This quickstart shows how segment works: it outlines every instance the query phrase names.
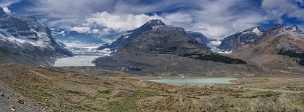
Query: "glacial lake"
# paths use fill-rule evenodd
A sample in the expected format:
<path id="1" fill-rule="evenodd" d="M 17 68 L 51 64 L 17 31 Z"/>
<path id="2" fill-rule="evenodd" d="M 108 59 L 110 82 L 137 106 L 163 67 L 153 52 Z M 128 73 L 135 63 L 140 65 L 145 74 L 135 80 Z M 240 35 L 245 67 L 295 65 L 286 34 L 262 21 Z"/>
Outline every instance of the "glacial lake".
<path id="1" fill-rule="evenodd" d="M 150 81 L 160 83 L 168 84 L 173 85 L 188 85 L 192 86 L 207 85 L 224 84 L 233 84 L 232 80 L 233 81 L 238 80 L 237 78 L 189 78 L 181 79 L 183 78 L 177 79 L 169 79 L 165 78 L 167 79 L 163 79 L 149 80 Z"/>

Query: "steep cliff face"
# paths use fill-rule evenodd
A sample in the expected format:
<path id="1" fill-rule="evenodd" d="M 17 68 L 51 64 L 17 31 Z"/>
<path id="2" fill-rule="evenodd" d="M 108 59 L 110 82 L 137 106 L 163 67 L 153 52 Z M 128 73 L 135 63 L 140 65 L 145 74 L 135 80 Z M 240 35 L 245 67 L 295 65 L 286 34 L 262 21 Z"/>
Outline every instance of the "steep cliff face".
<path id="1" fill-rule="evenodd" d="M 49 65 L 53 63 L 57 57 L 67 56 L 71 56 L 72 54 L 62 46 L 54 40 L 50 32 L 49 28 L 30 18 L 26 18 L 16 17 L 8 15 L 1 9 L 0 10 L 0 55 L 3 62 L 13 63 L 17 63 L 45 65 Z"/>

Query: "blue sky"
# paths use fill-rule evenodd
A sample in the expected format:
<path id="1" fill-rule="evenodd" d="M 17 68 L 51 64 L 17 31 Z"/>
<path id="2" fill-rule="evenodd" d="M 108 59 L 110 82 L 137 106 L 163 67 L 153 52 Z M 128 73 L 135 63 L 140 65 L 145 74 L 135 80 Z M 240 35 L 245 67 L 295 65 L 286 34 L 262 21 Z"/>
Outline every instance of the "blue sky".
<path id="1" fill-rule="evenodd" d="M 72 30 L 80 32 L 105 34 L 111 32 L 122 32 L 133 29 L 143 24 L 150 19 L 162 19 L 166 24 L 184 27 L 188 30 L 200 32 L 211 38 L 219 39 L 236 32 L 262 24 L 268 24 L 266 25 L 277 23 L 291 25 L 297 25 L 300 27 L 304 27 L 304 0 L 0 0 L 0 6 L 4 8 L 13 15 L 38 15 L 44 19 L 51 26 L 63 27 Z"/>

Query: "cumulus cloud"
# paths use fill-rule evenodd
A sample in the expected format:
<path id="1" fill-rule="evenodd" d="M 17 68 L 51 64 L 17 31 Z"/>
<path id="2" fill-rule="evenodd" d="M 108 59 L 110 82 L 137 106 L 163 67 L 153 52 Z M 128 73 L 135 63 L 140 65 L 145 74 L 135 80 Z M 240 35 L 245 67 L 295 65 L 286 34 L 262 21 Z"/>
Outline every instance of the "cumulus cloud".
<path id="1" fill-rule="evenodd" d="M 174 13 L 166 14 L 162 15 L 162 19 L 166 24 L 178 26 L 182 27 L 189 28 L 193 27 L 193 23 L 195 22 L 195 19 L 193 15 L 189 13 L 181 12 L 176 12 L 178 13 Z"/>
<path id="2" fill-rule="evenodd" d="M 45 15 L 50 19 L 49 24 L 52 26 L 69 26 L 69 28 L 74 31 L 92 33 L 102 33 L 121 32 L 134 29 L 142 25 L 146 22 L 152 19 L 160 19 L 168 24 L 183 27 L 188 30 L 201 32 L 211 38 L 219 39 L 236 32 L 258 25 L 266 20 L 282 20 L 282 16 L 286 15 L 304 20 L 304 13 L 302 8 L 304 4 L 303 0 L 186 0 L 188 1 L 182 0 L 31 0 L 34 4 L 34 5 L 23 10 L 28 10 L 32 14 Z"/>
<path id="3" fill-rule="evenodd" d="M 161 17 L 157 16 L 148 16 L 144 14 L 135 15 L 133 14 L 111 14 L 107 12 L 103 12 L 101 13 L 97 13 L 90 17 L 86 19 L 86 21 L 85 25 L 90 26 L 95 25 L 99 25 L 106 28 L 109 28 L 116 31 L 125 31 L 134 29 L 141 26 L 142 25 L 146 22 L 152 19 L 162 19 Z"/>
<path id="4" fill-rule="evenodd" d="M 193 24 L 195 26 L 189 29 L 193 30 L 198 31 L 203 33 L 208 36 L 216 39 L 220 39 L 232 33 L 256 26 L 267 18 L 264 15 L 257 11 L 253 10 L 243 9 L 240 11 L 241 9 L 236 7 L 238 7 L 238 5 L 245 5 L 241 3 L 248 2 L 247 0 L 211 0 L 203 3 L 201 7 L 204 9 L 200 10 L 193 13 L 194 15 L 198 15 L 194 19 L 198 21 Z"/>
<path id="5" fill-rule="evenodd" d="M 138 27 L 142 25 L 149 20 L 154 19 L 159 19 L 163 20 L 166 24 L 178 26 L 186 28 L 186 29 L 203 33 L 209 37 L 219 39 L 224 37 L 234 32 L 243 30 L 247 28 L 253 27 L 267 18 L 258 12 L 253 11 L 249 10 L 244 13 L 233 13 L 232 7 L 235 7 L 238 3 L 247 2 L 240 0 L 202 0 L 200 6 L 202 10 L 180 11 L 175 12 L 171 13 L 164 13 L 157 15 L 150 15 L 133 13 L 129 12 L 129 13 L 119 11 L 109 12 L 105 12 L 97 13 L 92 16 L 88 18 L 84 25 L 89 26 L 99 25 L 104 28 L 108 28 L 115 31 L 125 31 L 133 29 Z"/>
<path id="6" fill-rule="evenodd" d="M 304 19 L 304 9 L 300 7 L 303 6 L 304 2 L 303 0 L 263 0 L 262 6 L 272 19 L 279 20 L 281 21 L 279 22 L 283 22 L 284 21 L 280 18 L 285 15 L 292 17 L 295 17 L 300 19 Z"/>
<path id="7" fill-rule="evenodd" d="M 85 31 L 88 32 L 91 30 L 98 28 L 96 29 L 107 29 L 107 31 L 115 31 L 122 32 L 130 30 L 132 30 L 139 27 L 149 21 L 149 20 L 158 19 L 162 20 L 164 22 L 169 25 L 173 25 L 183 27 L 188 27 L 188 28 L 192 27 L 192 22 L 194 21 L 192 15 L 185 13 L 179 13 L 165 14 L 161 16 L 157 15 L 136 14 L 119 14 L 111 13 L 104 11 L 106 12 L 102 12 L 94 14 L 86 19 L 81 25 L 76 25 L 76 26 L 72 28 L 72 30 L 81 32 Z M 92 29 L 88 30 L 88 28 Z"/>

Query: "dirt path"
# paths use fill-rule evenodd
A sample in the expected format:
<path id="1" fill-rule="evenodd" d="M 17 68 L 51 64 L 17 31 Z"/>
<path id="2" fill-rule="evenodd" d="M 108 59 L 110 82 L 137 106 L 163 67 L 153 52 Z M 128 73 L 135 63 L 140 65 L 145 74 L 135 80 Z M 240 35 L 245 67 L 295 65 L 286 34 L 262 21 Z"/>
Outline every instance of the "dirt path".
<path id="1" fill-rule="evenodd" d="M 30 100 L 21 96 L 21 95 L 16 94 L 16 93 L 13 89 L 9 88 L 6 84 L 1 81 L 0 82 L 0 112 L 46 112 L 42 107 L 34 103 Z"/>

